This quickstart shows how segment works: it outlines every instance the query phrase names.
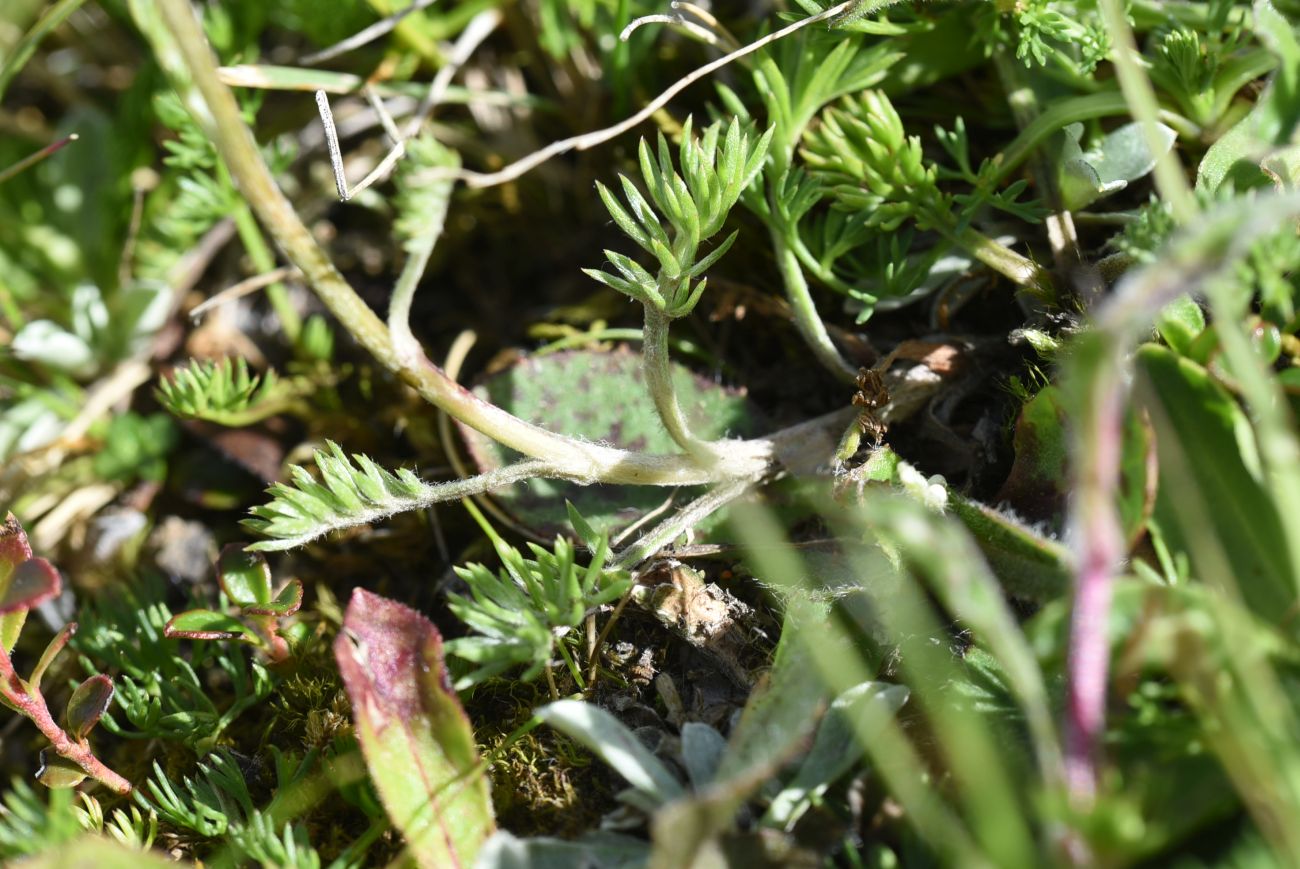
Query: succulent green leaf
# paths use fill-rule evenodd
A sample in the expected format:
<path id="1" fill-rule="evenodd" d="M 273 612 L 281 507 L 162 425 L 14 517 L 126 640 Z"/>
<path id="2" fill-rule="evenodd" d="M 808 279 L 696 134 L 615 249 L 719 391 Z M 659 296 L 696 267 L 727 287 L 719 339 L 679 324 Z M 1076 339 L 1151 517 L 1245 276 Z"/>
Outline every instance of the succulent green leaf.
<path id="1" fill-rule="evenodd" d="M 425 869 L 473 865 L 483 843 L 496 829 L 485 770 L 479 767 L 472 728 L 449 682 L 444 665 L 441 636 L 429 620 L 405 606 L 357 588 L 348 607 L 341 632 L 333 648 L 353 710 L 356 732 L 368 769 L 390 818 L 406 839 L 412 858 Z"/>
<path id="2" fill-rule="evenodd" d="M 66 729 L 73 738 L 79 741 L 84 739 L 96 725 L 106 710 L 113 697 L 114 689 L 112 680 L 107 675 L 99 674 L 85 680 L 74 691 L 67 704 L 65 715 Z"/>
<path id="3" fill-rule="evenodd" d="M 79 765 L 57 754 L 52 749 L 43 749 L 39 756 L 39 766 L 36 773 L 37 780 L 47 787 L 54 789 L 72 788 L 80 784 L 87 778 L 87 774 Z"/>
<path id="4" fill-rule="evenodd" d="M 223 548 L 218 558 L 217 567 L 218 580 L 222 589 L 233 604 L 242 608 L 248 608 L 268 604 L 272 598 L 272 578 L 270 568 L 264 555 L 259 552 L 248 551 L 243 543 L 232 543 Z"/>
<path id="5" fill-rule="evenodd" d="M 255 643 L 259 641 L 257 635 L 237 619 L 225 614 L 203 609 L 194 609 L 177 614 L 168 621 L 164 629 L 164 635 L 170 638 L 177 638 L 197 640 L 237 640 Z"/>

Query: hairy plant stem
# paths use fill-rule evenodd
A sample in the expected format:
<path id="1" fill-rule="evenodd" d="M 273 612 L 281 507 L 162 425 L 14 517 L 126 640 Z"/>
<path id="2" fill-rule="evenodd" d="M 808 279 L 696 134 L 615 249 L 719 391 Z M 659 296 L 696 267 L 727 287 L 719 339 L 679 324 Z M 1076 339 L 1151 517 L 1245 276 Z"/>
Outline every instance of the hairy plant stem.
<path id="1" fill-rule="evenodd" d="M 678 399 L 673 379 L 668 340 L 672 318 L 650 305 L 645 305 L 644 326 L 642 336 L 643 369 L 646 385 L 652 397 L 660 419 L 673 440 L 684 450 L 705 465 L 711 465 L 725 456 L 727 446 L 725 442 L 715 444 L 698 438 L 691 433 Z"/>
<path id="2" fill-rule="evenodd" d="M 689 455 L 648 455 L 575 440 L 521 420 L 456 384 L 423 355 L 416 362 L 405 361 L 394 345 L 389 330 L 346 281 L 314 239 L 272 177 L 228 87 L 219 80 L 216 62 L 188 0 L 158 0 L 156 7 L 167 29 L 144 28 L 161 63 L 206 132 L 210 135 L 234 179 L 258 217 L 340 323 L 382 365 L 398 375 L 428 401 L 478 431 L 523 454 L 547 461 L 575 480 L 648 485 L 692 485 L 761 474 L 770 464 L 773 444 L 765 440 L 735 442 L 721 460 L 706 468 Z"/>
<path id="3" fill-rule="evenodd" d="M 858 370 L 846 360 L 835 346 L 818 313 L 796 252 L 791 245 L 787 244 L 782 230 L 774 225 L 770 233 L 775 258 L 794 317 L 796 327 L 816 359 L 825 368 L 846 383 L 854 383 Z"/>
<path id="4" fill-rule="evenodd" d="M 56 722 L 50 712 L 43 696 L 39 691 L 30 690 L 17 675 L 7 652 L 0 648 L 0 697 L 12 708 L 33 722 L 44 736 L 49 740 L 54 751 L 62 757 L 75 763 L 91 777 L 99 781 L 120 795 L 131 794 L 133 787 L 130 782 L 101 762 L 92 752 L 86 740 L 77 741 L 68 735 Z"/>

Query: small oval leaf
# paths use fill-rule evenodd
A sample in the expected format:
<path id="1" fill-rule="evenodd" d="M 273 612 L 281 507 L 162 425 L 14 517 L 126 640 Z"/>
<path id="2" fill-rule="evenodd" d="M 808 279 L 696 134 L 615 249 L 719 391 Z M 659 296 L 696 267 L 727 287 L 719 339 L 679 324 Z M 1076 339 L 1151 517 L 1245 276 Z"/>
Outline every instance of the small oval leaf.
<path id="1" fill-rule="evenodd" d="M 258 606 L 243 606 L 243 611 L 250 614 L 284 617 L 296 613 L 301 607 L 304 593 L 302 581 L 293 578 L 271 602 Z"/>
<path id="2" fill-rule="evenodd" d="M 31 609 L 60 593 L 61 583 L 58 571 L 45 558 L 34 558 L 17 565 L 0 594 L 0 614 Z"/>
<path id="3" fill-rule="evenodd" d="M 79 741 L 85 738 L 96 725 L 106 710 L 114 694 L 114 688 L 111 678 L 102 674 L 87 678 L 73 693 L 68 702 L 65 715 L 66 728 L 71 736 Z"/>
<path id="4" fill-rule="evenodd" d="M 261 553 L 246 551 L 242 542 L 225 546 L 219 556 L 217 566 L 218 579 L 222 588 L 232 603 L 243 608 L 264 606 L 272 602 L 272 576 L 266 559 Z"/>
<path id="5" fill-rule="evenodd" d="M 87 778 L 87 774 L 81 767 L 69 760 L 48 750 L 42 750 L 39 755 L 40 765 L 36 774 L 36 779 L 49 788 L 55 789 L 75 787 Z"/>
<path id="6" fill-rule="evenodd" d="M 196 609 L 177 614 L 165 625 L 164 634 L 169 638 L 178 638 L 200 640 L 222 640 L 236 639 L 249 642 L 257 642 L 257 636 L 234 617 L 204 609 Z"/>

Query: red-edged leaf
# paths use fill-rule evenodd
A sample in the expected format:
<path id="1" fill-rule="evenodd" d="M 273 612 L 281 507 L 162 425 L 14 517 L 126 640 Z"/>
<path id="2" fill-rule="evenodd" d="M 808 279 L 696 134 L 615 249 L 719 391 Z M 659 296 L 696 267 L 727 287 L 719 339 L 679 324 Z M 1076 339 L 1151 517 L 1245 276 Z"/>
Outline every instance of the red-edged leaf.
<path id="1" fill-rule="evenodd" d="M 108 676 L 100 674 L 86 679 L 73 693 L 68 702 L 65 715 L 66 729 L 75 740 L 82 740 L 92 731 L 106 710 L 113 696 L 114 690 L 112 681 Z"/>
<path id="2" fill-rule="evenodd" d="M 296 613 L 302 605 L 304 591 L 302 581 L 294 579 L 287 584 L 273 600 L 263 606 L 243 606 L 243 611 L 250 614 L 283 617 Z"/>
<path id="3" fill-rule="evenodd" d="M 209 610 L 197 609 L 176 614 L 165 626 L 164 633 L 166 637 L 199 640 L 225 640 L 236 639 L 249 642 L 257 642 L 257 636 L 236 618 Z"/>
<path id="4" fill-rule="evenodd" d="M 475 771 L 479 761 L 471 727 L 446 674 L 440 634 L 427 618 L 403 605 L 358 588 L 348 606 L 342 631 L 335 642 L 335 653 L 354 713 L 357 736 L 376 787 L 392 821 L 404 833 L 414 859 L 423 867 L 473 867 L 479 848 L 496 827 L 485 772 Z"/>
<path id="5" fill-rule="evenodd" d="M 232 603 L 246 609 L 257 606 L 264 606 L 272 601 L 272 576 L 267 560 L 261 553 L 244 551 L 245 544 L 238 543 L 225 546 L 219 556 L 217 564 L 218 581 Z"/>
<path id="6" fill-rule="evenodd" d="M 0 614 L 31 609 L 60 593 L 61 583 L 58 571 L 45 558 L 33 558 L 18 564 L 12 571 L 7 581 L 0 590 Z"/>

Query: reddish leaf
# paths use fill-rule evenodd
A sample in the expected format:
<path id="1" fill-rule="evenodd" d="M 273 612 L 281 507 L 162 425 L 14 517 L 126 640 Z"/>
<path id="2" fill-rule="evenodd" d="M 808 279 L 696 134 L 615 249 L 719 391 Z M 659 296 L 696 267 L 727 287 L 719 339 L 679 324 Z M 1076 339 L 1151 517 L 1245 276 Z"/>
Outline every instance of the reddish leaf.
<path id="1" fill-rule="evenodd" d="M 473 866 L 480 847 L 495 827 L 486 775 L 479 767 L 471 726 L 450 684 L 444 665 L 441 636 L 429 620 L 407 607 L 360 589 L 355 591 L 344 620 L 344 629 L 335 642 L 335 653 L 354 712 L 357 735 L 373 779 L 391 819 L 403 833 L 417 862 L 424 867 L 464 867 Z"/>
<path id="2" fill-rule="evenodd" d="M 86 679 L 73 693 L 68 702 L 65 715 L 66 729 L 73 738 L 79 741 L 85 738 L 96 725 L 106 710 L 113 696 L 114 690 L 112 681 L 108 676 L 100 674 Z"/>
<path id="3" fill-rule="evenodd" d="M 61 587 L 59 572 L 45 558 L 34 558 L 17 565 L 12 571 L 6 581 L 0 584 L 0 614 L 13 612 L 19 610 L 30 610 L 45 601 L 59 594 Z"/>
<path id="4" fill-rule="evenodd" d="M 18 565 L 32 558 L 32 551 L 25 533 L 15 516 L 11 513 L 7 513 L 4 524 L 0 528 L 0 583 L 6 582 L 9 576 Z"/>

